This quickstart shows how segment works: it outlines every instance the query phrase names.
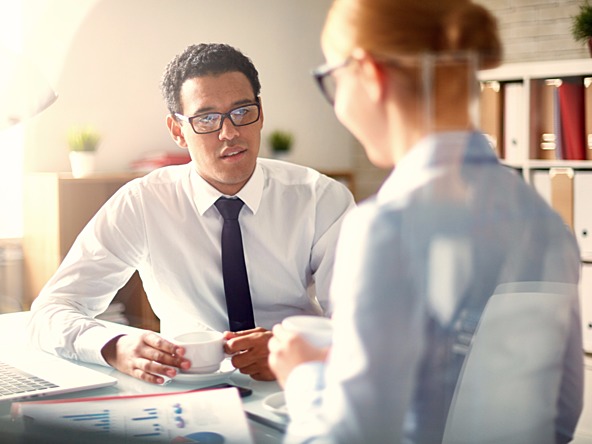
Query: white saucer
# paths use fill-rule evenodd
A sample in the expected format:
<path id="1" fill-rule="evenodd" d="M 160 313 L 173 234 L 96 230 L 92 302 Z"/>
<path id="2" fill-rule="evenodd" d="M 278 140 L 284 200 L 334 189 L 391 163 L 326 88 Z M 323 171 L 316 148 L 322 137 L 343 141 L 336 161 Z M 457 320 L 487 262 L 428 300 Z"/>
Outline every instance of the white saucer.
<path id="1" fill-rule="evenodd" d="M 263 399 L 263 407 L 267 410 L 275 414 L 284 418 L 288 418 L 289 416 L 284 396 L 284 392 L 279 392 L 270 395 Z"/>
<path id="2" fill-rule="evenodd" d="M 236 369 L 231 363 L 230 359 L 227 359 L 222 362 L 219 370 L 213 373 L 201 374 L 185 373 L 179 372 L 172 382 L 187 383 L 197 383 L 202 384 L 214 382 L 218 381 L 222 381 L 228 378 Z"/>

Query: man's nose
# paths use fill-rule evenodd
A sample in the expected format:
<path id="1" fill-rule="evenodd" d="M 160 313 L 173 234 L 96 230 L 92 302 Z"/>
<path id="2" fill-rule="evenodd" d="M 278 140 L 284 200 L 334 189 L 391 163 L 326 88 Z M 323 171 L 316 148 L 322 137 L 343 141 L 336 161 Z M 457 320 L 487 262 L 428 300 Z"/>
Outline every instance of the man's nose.
<path id="1" fill-rule="evenodd" d="M 219 137 L 222 140 L 230 140 L 236 137 L 239 133 L 238 129 L 234 125 L 228 117 L 223 120 L 222 127 L 220 130 Z"/>

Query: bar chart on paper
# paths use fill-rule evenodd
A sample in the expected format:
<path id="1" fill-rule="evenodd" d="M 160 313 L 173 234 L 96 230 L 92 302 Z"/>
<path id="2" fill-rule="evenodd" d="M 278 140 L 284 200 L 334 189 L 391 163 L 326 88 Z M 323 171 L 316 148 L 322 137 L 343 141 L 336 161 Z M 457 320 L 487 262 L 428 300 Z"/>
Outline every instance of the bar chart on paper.
<path id="1" fill-rule="evenodd" d="M 150 440 L 152 438 L 168 437 L 168 431 L 165 425 L 169 419 L 164 415 L 160 415 L 157 407 L 144 407 L 138 411 L 134 411 L 127 408 L 123 411 L 118 408 L 112 409 L 86 410 L 82 413 L 66 414 L 61 415 L 60 420 L 61 425 L 67 428 L 72 428 L 85 432 L 93 432 L 118 435 L 134 439 Z M 184 429 L 183 408 L 179 402 L 170 406 L 170 417 L 178 429 Z M 72 404 L 70 408 L 75 411 L 80 411 L 80 407 Z"/>
<path id="2" fill-rule="evenodd" d="M 145 438 L 161 436 L 163 429 L 161 426 L 157 408 L 145 408 L 141 410 L 142 416 L 132 417 L 130 422 L 128 424 L 130 431 L 129 436 L 136 438 Z"/>
<path id="3" fill-rule="evenodd" d="M 65 424 L 70 422 L 77 425 L 80 430 L 92 432 L 93 431 L 109 433 L 110 431 L 110 410 L 104 410 L 96 413 L 90 413 L 66 415 L 62 415 Z"/>
<path id="4" fill-rule="evenodd" d="M 14 403 L 12 414 L 15 418 L 24 417 L 38 425 L 58 426 L 71 430 L 102 436 L 125 438 L 126 442 L 167 442 L 176 444 L 197 442 L 211 444 L 252 443 L 246 418 L 238 393 L 235 388 L 194 392 L 184 392 L 150 395 L 128 396 L 52 401 L 37 401 Z"/>

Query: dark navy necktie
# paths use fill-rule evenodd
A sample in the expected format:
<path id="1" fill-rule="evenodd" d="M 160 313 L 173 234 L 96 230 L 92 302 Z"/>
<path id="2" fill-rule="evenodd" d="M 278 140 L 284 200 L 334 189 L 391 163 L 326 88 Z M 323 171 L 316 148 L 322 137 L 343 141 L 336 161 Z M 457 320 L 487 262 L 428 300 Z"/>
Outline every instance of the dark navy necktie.
<path id="1" fill-rule="evenodd" d="M 230 199 L 221 197 L 216 201 L 215 205 L 224 220 L 221 239 L 222 271 L 229 322 L 230 331 L 240 331 L 255 328 L 253 311 L 244 256 L 241 232 L 238 217 L 244 203 L 239 199 Z"/>

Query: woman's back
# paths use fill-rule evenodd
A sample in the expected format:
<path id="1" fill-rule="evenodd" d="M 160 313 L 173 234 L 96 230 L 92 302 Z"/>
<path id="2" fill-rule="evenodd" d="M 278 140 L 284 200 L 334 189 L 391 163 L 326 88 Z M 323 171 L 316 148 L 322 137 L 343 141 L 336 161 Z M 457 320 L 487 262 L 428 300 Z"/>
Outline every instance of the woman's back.
<path id="1" fill-rule="evenodd" d="M 548 323 L 538 325 L 539 331 L 530 328 L 529 335 L 554 338 L 561 348 L 553 353 L 561 364 L 557 374 L 577 381 L 581 374 L 581 352 L 577 314 L 578 250 L 564 223 L 519 176 L 500 165 L 483 137 L 476 133 L 448 133 L 432 136 L 412 150 L 387 181 L 376 200 L 362 205 L 359 212 L 363 219 L 361 236 L 366 242 L 342 271 L 342 263 L 337 263 L 335 296 L 341 294 L 338 282 L 346 275 L 360 277 L 363 290 L 351 296 L 358 300 L 356 309 L 346 309 L 344 318 L 336 300 L 335 322 L 339 325 L 362 325 L 350 333 L 351 342 L 363 342 L 359 352 L 367 356 L 362 373 L 373 372 L 374 363 L 381 362 L 383 373 L 368 382 L 367 392 L 379 397 L 372 410 L 367 403 L 359 415 L 383 415 L 383 424 L 374 424 L 375 430 L 388 430 L 394 419 L 388 414 L 408 396 L 412 397 L 406 415 L 405 434 L 413 442 L 441 442 L 448 413 L 467 354 L 490 298 L 504 288 L 520 282 L 519 288 L 509 298 L 506 290 L 502 309 L 511 314 L 514 298 L 540 293 L 540 308 L 546 305 L 546 288 L 556 289 L 561 283 L 560 307 L 575 307 L 569 318 L 561 318 L 556 330 Z M 402 348 L 411 346 L 422 351 L 415 355 L 416 372 L 409 381 L 414 386 L 407 395 L 397 389 L 378 395 L 397 375 Z M 483 381 L 482 391 L 468 394 L 475 407 L 487 411 L 485 407 L 506 410 L 512 406 L 491 404 L 499 401 L 486 397 L 488 381 Z M 572 422 L 577 420 L 578 393 L 573 393 L 574 408 L 559 402 L 559 385 L 547 381 L 556 395 L 555 404 Z M 375 327 L 386 322 L 385 313 L 390 317 L 389 338 Z M 511 342 L 531 344 L 527 337 L 515 337 Z M 404 345 L 391 337 L 401 335 L 408 339 Z M 415 316 L 416 322 L 413 326 L 401 319 Z M 372 356 L 372 349 L 381 350 L 382 356 Z M 556 307 L 555 299 L 548 304 L 553 313 Z M 527 374 L 523 382 L 526 388 L 528 379 L 537 375 Z M 536 358 L 538 350 L 530 350 L 532 359 Z M 507 330 L 511 329 L 511 317 L 507 317 Z M 509 348 L 507 358 L 515 359 Z M 570 352 L 562 362 L 569 344 Z M 516 301 L 516 307 L 521 307 L 522 301 Z M 505 356 L 497 354 L 497 362 Z"/>

